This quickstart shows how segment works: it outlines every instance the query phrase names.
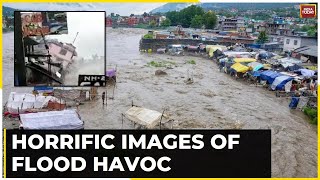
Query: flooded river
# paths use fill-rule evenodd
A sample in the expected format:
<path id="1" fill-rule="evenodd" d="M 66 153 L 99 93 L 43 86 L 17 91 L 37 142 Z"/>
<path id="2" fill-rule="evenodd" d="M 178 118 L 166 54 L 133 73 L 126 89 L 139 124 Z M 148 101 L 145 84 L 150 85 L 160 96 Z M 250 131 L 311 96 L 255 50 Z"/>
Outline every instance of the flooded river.
<path id="1" fill-rule="evenodd" d="M 182 56 L 182 57 L 164 55 L 139 53 L 139 39 L 148 31 L 139 29 L 107 29 L 107 58 L 108 64 L 117 65 L 117 82 L 115 88 L 111 85 L 105 88 L 100 88 L 98 92 L 107 91 L 109 97 L 107 106 L 102 106 L 102 100 L 89 102 L 79 106 L 80 114 L 85 123 L 85 129 L 118 129 L 122 128 L 131 129 L 135 128 L 133 124 L 125 119 L 122 124 L 122 114 L 130 108 L 132 104 L 161 112 L 166 109 L 165 113 L 173 120 L 173 129 L 199 129 L 203 128 L 210 129 L 272 129 L 272 177 L 317 177 L 317 131 L 315 126 L 309 124 L 308 119 L 300 112 L 296 110 L 292 111 L 288 107 L 288 99 L 276 97 L 274 93 L 260 87 L 251 86 L 241 81 L 237 81 L 228 75 L 219 72 L 216 64 L 209 60 L 199 57 Z M 6 100 L 10 91 L 31 92 L 31 88 L 13 88 L 13 33 L 3 35 L 4 56 L 3 60 L 4 78 L 4 95 L 2 99 Z M 147 62 L 165 61 L 171 64 L 171 68 L 147 66 Z M 159 69 L 165 71 L 168 75 L 160 76 L 155 76 L 155 71 Z M 187 78 L 193 78 L 193 83 L 186 83 Z M 195 60 L 195 64 L 187 63 L 191 60 Z M 4 127 L 9 123 L 4 122 Z"/>

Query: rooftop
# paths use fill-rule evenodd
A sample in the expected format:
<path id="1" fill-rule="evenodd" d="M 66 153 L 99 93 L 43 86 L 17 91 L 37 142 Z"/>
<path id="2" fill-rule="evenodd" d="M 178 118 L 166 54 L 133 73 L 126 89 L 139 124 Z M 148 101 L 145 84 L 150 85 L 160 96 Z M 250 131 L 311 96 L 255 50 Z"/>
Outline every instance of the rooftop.
<path id="1" fill-rule="evenodd" d="M 318 46 L 305 46 L 298 48 L 294 50 L 294 52 L 302 54 L 311 56 L 318 57 Z"/>

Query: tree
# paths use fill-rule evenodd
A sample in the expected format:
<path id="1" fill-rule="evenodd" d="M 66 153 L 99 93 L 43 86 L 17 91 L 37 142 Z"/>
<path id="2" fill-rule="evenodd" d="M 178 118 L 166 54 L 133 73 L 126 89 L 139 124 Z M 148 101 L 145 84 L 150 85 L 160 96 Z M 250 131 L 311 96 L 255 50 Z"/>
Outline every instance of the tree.
<path id="1" fill-rule="evenodd" d="M 190 7 L 185 8 L 178 12 L 176 11 L 167 12 L 166 15 L 171 21 L 172 25 L 181 25 L 184 27 L 190 27 L 192 18 L 193 18 L 197 15 L 201 15 L 201 17 L 204 13 L 204 12 L 203 8 L 200 7 L 195 5 L 188 6 Z"/>
<path id="2" fill-rule="evenodd" d="M 153 20 L 149 22 L 149 27 L 152 28 L 156 27 L 157 25 L 156 21 L 154 20 Z"/>
<path id="3" fill-rule="evenodd" d="M 309 29 L 307 32 L 308 36 L 315 36 L 316 34 L 316 30 L 314 29 Z"/>
<path id="4" fill-rule="evenodd" d="M 317 28 L 317 24 L 313 25 L 305 25 L 300 28 L 296 28 L 297 31 L 307 32 L 308 36 L 315 36 L 316 34 Z"/>
<path id="5" fill-rule="evenodd" d="M 149 14 L 145 12 L 143 13 L 143 17 L 145 17 L 149 16 Z"/>
<path id="6" fill-rule="evenodd" d="M 203 25 L 203 17 L 200 15 L 196 15 L 196 16 L 192 18 L 190 27 L 195 28 L 201 28 Z"/>
<path id="7" fill-rule="evenodd" d="M 160 27 L 168 27 L 172 24 L 171 23 L 170 19 L 166 18 L 166 19 L 162 21 L 160 25 L 162 26 Z"/>
<path id="8" fill-rule="evenodd" d="M 260 31 L 257 42 L 260 44 L 263 44 L 267 42 L 268 41 L 268 37 L 265 31 L 262 31 L 261 33 Z"/>
<path id="9" fill-rule="evenodd" d="M 213 11 L 210 11 L 206 12 L 203 16 L 203 24 L 204 24 L 206 29 L 214 29 L 214 28 L 216 25 L 217 19 L 216 15 Z"/>

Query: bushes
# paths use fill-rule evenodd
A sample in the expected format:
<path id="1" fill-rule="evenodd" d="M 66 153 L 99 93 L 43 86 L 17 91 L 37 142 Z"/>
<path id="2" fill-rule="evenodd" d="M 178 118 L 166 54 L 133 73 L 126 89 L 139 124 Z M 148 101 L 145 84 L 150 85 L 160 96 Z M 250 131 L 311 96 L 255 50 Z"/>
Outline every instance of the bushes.
<path id="1" fill-rule="evenodd" d="M 146 36 L 145 34 L 143 38 L 146 39 L 153 39 L 153 35 L 151 34 L 146 34 Z"/>
<path id="2" fill-rule="evenodd" d="M 317 109 L 316 109 L 309 107 L 305 107 L 303 110 L 304 114 L 306 114 L 310 119 L 310 123 L 313 124 L 317 125 Z"/>
<path id="3" fill-rule="evenodd" d="M 159 67 L 169 67 L 173 65 L 175 65 L 175 63 L 174 62 L 164 61 L 152 61 L 147 63 L 148 66 Z"/>
<path id="4" fill-rule="evenodd" d="M 195 60 L 191 60 L 186 62 L 189 64 L 196 64 Z"/>

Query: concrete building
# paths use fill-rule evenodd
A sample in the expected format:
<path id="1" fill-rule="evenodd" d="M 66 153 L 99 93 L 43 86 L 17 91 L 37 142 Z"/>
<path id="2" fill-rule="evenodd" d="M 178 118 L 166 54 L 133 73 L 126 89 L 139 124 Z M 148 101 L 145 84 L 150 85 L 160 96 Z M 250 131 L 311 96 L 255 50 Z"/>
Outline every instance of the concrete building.
<path id="1" fill-rule="evenodd" d="M 284 43 L 283 50 L 284 51 L 292 51 L 298 48 L 305 46 L 317 46 L 317 37 L 299 36 L 284 36 L 283 45 Z"/>
<path id="2" fill-rule="evenodd" d="M 254 28 L 255 32 L 265 32 L 266 30 L 266 25 L 263 23 L 254 23 Z"/>
<path id="3" fill-rule="evenodd" d="M 223 31 L 237 31 L 246 30 L 244 29 L 245 25 L 244 18 L 242 17 L 239 17 L 235 18 L 227 18 L 221 19 L 221 24 L 220 29 Z"/>
<path id="4" fill-rule="evenodd" d="M 286 22 L 284 18 L 279 17 L 275 17 L 272 22 L 267 23 L 266 28 L 267 31 L 266 32 L 271 35 L 293 35 L 292 32 L 292 30 L 288 27 L 291 26 L 287 23 Z"/>

